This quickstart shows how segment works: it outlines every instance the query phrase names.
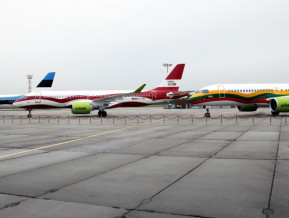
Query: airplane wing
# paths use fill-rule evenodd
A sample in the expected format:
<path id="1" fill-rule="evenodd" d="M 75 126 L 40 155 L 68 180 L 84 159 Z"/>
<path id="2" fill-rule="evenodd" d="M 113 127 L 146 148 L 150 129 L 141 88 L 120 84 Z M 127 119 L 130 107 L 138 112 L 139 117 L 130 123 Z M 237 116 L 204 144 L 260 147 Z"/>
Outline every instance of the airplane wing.
<path id="1" fill-rule="evenodd" d="M 183 91 L 174 93 L 173 92 L 167 93 L 167 97 L 171 98 L 178 97 L 183 97 L 185 95 L 191 95 L 191 93 L 195 92 L 193 91 Z"/>
<path id="2" fill-rule="evenodd" d="M 91 102 L 98 104 L 104 102 L 102 103 L 106 103 L 120 99 L 126 96 L 138 93 L 140 93 L 146 85 L 147 84 L 144 84 L 142 85 L 134 91 L 129 93 L 127 93 L 116 95 L 106 97 L 94 100 Z"/>

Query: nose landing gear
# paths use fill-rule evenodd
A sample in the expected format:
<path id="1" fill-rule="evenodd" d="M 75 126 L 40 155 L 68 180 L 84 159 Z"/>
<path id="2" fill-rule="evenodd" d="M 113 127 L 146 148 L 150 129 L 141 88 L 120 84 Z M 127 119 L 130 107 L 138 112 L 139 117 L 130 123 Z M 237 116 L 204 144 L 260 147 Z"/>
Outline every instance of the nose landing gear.
<path id="1" fill-rule="evenodd" d="M 32 116 L 31 112 L 32 110 L 33 109 L 28 109 L 28 113 L 29 112 L 27 116 L 29 118 L 33 117 Z"/>
<path id="2" fill-rule="evenodd" d="M 209 108 L 207 106 L 206 108 L 206 113 L 203 115 L 206 117 L 211 117 L 210 114 Z"/>

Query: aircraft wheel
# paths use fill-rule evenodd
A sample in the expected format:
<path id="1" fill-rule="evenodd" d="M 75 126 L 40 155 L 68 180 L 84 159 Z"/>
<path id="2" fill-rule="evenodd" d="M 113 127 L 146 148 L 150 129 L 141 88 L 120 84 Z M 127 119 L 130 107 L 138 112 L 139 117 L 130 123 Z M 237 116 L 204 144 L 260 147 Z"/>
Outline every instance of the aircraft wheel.
<path id="1" fill-rule="evenodd" d="M 105 111 L 99 111 L 98 114 L 99 117 L 106 117 L 107 116 L 107 112 Z"/>
<path id="2" fill-rule="evenodd" d="M 272 115 L 275 116 L 279 115 L 279 112 L 277 112 L 271 111 Z"/>
<path id="3" fill-rule="evenodd" d="M 210 113 L 207 112 L 207 114 L 206 112 L 204 116 L 206 117 L 210 117 Z"/>
<path id="4" fill-rule="evenodd" d="M 28 114 L 27 117 L 30 118 L 33 116 L 30 114 Z"/>

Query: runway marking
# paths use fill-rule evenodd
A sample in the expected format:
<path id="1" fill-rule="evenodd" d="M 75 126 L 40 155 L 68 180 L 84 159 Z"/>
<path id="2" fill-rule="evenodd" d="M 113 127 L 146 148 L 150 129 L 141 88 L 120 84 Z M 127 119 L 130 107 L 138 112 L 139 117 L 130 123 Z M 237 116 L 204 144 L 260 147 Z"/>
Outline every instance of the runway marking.
<path id="1" fill-rule="evenodd" d="M 108 134 L 125 130 L 130 129 L 132 128 L 141 126 L 151 124 L 149 123 L 145 123 L 143 124 L 139 124 L 126 127 L 118 129 L 107 131 L 105 132 L 92 135 L 79 138 L 54 144 L 40 147 L 32 149 L 24 150 L 26 151 L 17 152 L 0 156 L 0 159 L 8 157 L 13 156 L 20 154 L 26 153 L 39 150 L 53 147 L 61 145 L 70 143 L 87 139 L 91 138 Z"/>

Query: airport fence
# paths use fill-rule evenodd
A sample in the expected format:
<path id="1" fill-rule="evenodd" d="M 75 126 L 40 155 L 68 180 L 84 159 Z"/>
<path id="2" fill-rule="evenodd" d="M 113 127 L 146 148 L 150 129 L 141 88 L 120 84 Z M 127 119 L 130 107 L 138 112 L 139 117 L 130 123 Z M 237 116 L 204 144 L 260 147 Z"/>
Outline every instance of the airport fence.
<path id="1" fill-rule="evenodd" d="M 287 123 L 287 114 L 281 116 L 263 115 L 237 115 L 225 116 L 221 114 L 221 115 L 209 117 L 203 116 L 187 115 L 175 115 L 171 116 L 165 115 L 154 115 L 118 116 L 99 117 L 93 116 L 33 116 L 29 118 L 26 116 L 0 116 L 0 123 L 19 123 L 37 123 L 41 124 L 45 123 L 48 124 L 50 123 L 57 124 L 113 124 L 118 125 L 116 124 L 149 123 L 154 123 L 156 122 L 165 124 L 168 123 L 179 123 L 206 124 L 214 124 L 218 123 L 222 125 L 223 124 L 231 123 L 238 124 L 244 121 L 248 122 L 249 119 L 253 125 L 260 120 L 267 121 L 271 125 L 276 121 L 280 121 L 286 125 Z"/>

